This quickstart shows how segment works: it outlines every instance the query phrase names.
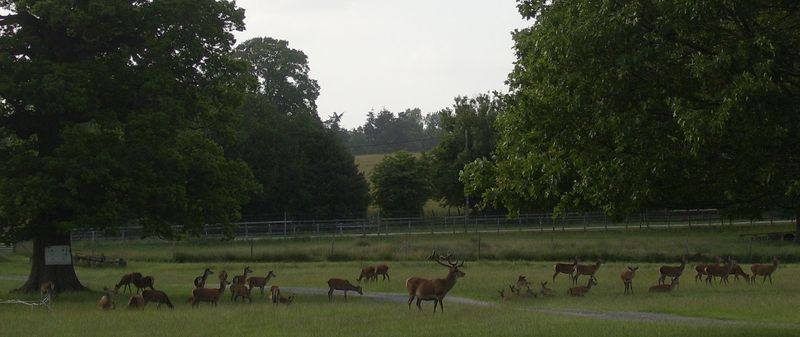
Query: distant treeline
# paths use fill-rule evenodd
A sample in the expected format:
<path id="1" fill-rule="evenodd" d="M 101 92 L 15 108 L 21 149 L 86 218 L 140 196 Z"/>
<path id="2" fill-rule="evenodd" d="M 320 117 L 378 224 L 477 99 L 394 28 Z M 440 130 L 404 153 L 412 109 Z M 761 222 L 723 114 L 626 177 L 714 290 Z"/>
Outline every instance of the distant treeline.
<path id="1" fill-rule="evenodd" d="M 342 128 L 340 124 L 342 114 L 333 113 L 325 122 L 326 126 L 337 134 L 347 149 L 354 155 L 365 154 L 388 153 L 402 150 L 412 152 L 424 152 L 432 149 L 438 144 L 441 134 L 440 117 L 441 111 L 424 115 L 418 107 L 395 113 L 385 109 L 378 112 L 372 111 L 368 112 L 366 121 L 364 125 L 350 130 Z"/>

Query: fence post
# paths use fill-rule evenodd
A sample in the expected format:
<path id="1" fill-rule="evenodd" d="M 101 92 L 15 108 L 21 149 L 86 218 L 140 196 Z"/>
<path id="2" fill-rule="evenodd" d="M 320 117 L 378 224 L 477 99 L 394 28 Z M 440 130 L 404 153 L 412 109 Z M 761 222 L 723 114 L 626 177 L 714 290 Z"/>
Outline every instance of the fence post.
<path id="1" fill-rule="evenodd" d="M 588 214 L 586 213 L 584 213 L 583 220 L 584 220 L 583 223 L 583 227 L 584 231 L 587 231 L 587 218 Z"/>
<path id="2" fill-rule="evenodd" d="M 669 211 L 665 209 L 665 213 L 666 221 L 667 228 L 670 228 L 670 216 Z"/>

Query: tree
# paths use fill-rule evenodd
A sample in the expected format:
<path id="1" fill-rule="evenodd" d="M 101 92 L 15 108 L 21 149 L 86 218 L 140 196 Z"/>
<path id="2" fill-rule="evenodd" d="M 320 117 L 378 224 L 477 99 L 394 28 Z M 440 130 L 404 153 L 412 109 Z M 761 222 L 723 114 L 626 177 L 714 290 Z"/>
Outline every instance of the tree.
<path id="1" fill-rule="evenodd" d="M 502 103 L 500 96 L 493 97 L 483 93 L 474 98 L 456 97 L 453 109 L 444 109 L 438 113 L 441 132 L 439 144 L 430 152 L 431 178 L 433 189 L 433 195 L 446 205 L 451 206 L 465 206 L 465 196 L 464 185 L 459 179 L 459 174 L 465 165 L 479 158 L 489 158 L 495 147 L 496 135 L 493 125 L 497 115 L 501 109 Z M 471 195 L 470 207 L 480 202 L 480 194 Z"/>
<path id="2" fill-rule="evenodd" d="M 800 147 L 800 29 L 800 5 L 792 1 L 736 1 L 690 2 L 673 0 L 616 2 L 552 1 L 520 1 L 521 14 L 536 23 L 514 34 L 518 62 L 509 78 L 512 94 L 508 111 L 497 119 L 500 136 L 494 159 L 495 167 L 483 171 L 495 173 L 494 185 L 485 195 L 514 210 L 531 203 L 564 208 L 599 208 L 616 217 L 646 207 L 718 207 L 730 212 L 755 215 L 766 209 L 782 208 L 800 213 L 798 170 Z"/>
<path id="3" fill-rule="evenodd" d="M 0 233 L 4 242 L 34 241 L 30 276 L 20 291 L 37 291 L 41 281 L 52 280 L 57 291 L 83 290 L 72 265 L 45 266 L 44 247 L 70 244 L 70 230 L 81 226 L 110 231 L 117 225 L 141 224 L 146 234 L 172 238 L 178 231 L 199 231 L 206 222 L 228 224 L 240 216 L 240 205 L 259 187 L 244 162 L 226 158 L 223 145 L 233 143 L 234 112 L 249 81 L 244 63 L 231 59 L 232 29 L 242 29 L 243 11 L 228 1 L 197 0 L 112 2 L 98 1 L 0 1 L 0 7 L 6 14 L 0 16 L 0 190 Z"/>
<path id="4" fill-rule="evenodd" d="M 250 63 L 252 75 L 259 79 L 260 85 L 247 95 L 245 102 L 239 109 L 244 116 L 239 131 L 241 141 L 234 153 L 251 167 L 257 179 L 265 187 L 244 208 L 245 215 L 261 217 L 280 217 L 287 215 L 319 219 L 332 218 L 364 217 L 369 203 L 369 193 L 366 179 L 358 170 L 353 157 L 345 148 L 332 129 L 328 129 L 317 115 L 316 104 L 319 88 L 316 81 L 308 76 L 309 68 L 306 55 L 301 51 L 288 48 L 288 42 L 269 38 L 257 38 L 246 41 L 235 48 L 235 56 Z"/>
<path id="5" fill-rule="evenodd" d="M 411 153 L 400 151 L 385 157 L 376 165 L 370 178 L 373 190 L 373 198 L 376 205 L 380 207 L 382 216 L 392 217 L 417 216 L 421 214 L 424 205 L 430 194 L 430 188 L 428 178 L 428 170 L 424 161 L 416 158 Z"/>

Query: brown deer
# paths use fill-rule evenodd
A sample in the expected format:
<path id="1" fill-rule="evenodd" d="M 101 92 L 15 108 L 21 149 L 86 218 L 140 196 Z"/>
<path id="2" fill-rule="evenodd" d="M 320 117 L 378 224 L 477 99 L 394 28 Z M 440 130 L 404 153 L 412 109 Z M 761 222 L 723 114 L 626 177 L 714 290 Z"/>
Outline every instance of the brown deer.
<path id="1" fill-rule="evenodd" d="M 423 281 L 427 280 L 422 278 L 416 277 L 411 277 L 406 280 L 405 284 L 409 294 L 408 307 L 411 308 L 411 305 L 413 301 L 416 297 L 416 290 Z"/>
<path id="2" fill-rule="evenodd" d="M 600 265 L 604 262 L 602 259 L 598 259 L 594 265 L 577 265 L 575 268 L 575 272 L 573 278 L 573 283 L 577 284 L 580 276 L 585 275 L 590 276 L 590 278 L 595 278 L 595 275 L 599 269 Z"/>
<path id="3" fill-rule="evenodd" d="M 622 272 L 620 276 L 625 288 L 624 293 L 625 294 L 631 294 L 633 293 L 632 286 L 632 281 L 635 276 L 635 273 L 638 269 L 638 267 L 634 267 L 628 266 L 626 270 Z"/>
<path id="4" fill-rule="evenodd" d="M 287 297 L 279 296 L 276 305 L 279 304 L 284 304 L 288 306 L 289 305 L 292 303 L 296 295 L 292 294 Z"/>
<path id="5" fill-rule="evenodd" d="M 329 287 L 328 295 L 329 301 L 333 300 L 333 294 L 334 290 L 340 290 L 344 292 L 344 299 L 347 300 L 347 291 L 354 291 L 363 296 L 363 292 L 361 286 L 357 286 L 353 285 L 347 280 L 335 278 L 330 278 L 327 283 Z"/>
<path id="6" fill-rule="evenodd" d="M 756 277 L 761 276 L 763 277 L 762 282 L 763 285 L 768 277 L 771 285 L 773 284 L 771 275 L 777 270 L 779 263 L 777 256 L 774 256 L 771 265 L 767 264 L 754 264 L 751 266 L 752 278 L 752 282 L 755 283 Z"/>
<path id="7" fill-rule="evenodd" d="M 713 265 L 711 264 L 700 264 L 695 266 L 695 269 L 697 273 L 695 277 L 695 282 L 702 281 L 703 277 L 703 276 L 707 276 L 705 270 L 708 266 Z M 715 263 L 716 265 L 720 265 L 722 261 L 721 257 L 717 256 L 715 256 Z"/>
<path id="8" fill-rule="evenodd" d="M 592 286 L 597 285 L 597 281 L 594 277 L 590 277 L 587 286 L 580 286 L 569 288 L 567 292 L 570 296 L 577 297 L 582 297 L 587 293 L 588 293 Z"/>
<path id="9" fill-rule="evenodd" d="M 669 285 L 665 284 L 661 284 L 655 285 L 650 287 L 648 291 L 651 292 L 669 292 L 671 291 L 679 285 L 679 278 L 675 277 L 676 278 L 672 278 L 671 282 Z"/>
<path id="10" fill-rule="evenodd" d="M 106 287 L 103 288 L 103 289 L 105 293 L 98 302 L 97 306 L 103 310 L 110 310 L 115 309 L 115 306 L 114 301 L 112 295 L 116 293 L 117 292 Z"/>
<path id="11" fill-rule="evenodd" d="M 126 291 L 131 294 L 131 285 L 134 284 L 134 280 L 138 280 L 138 279 L 142 278 L 142 274 L 137 272 L 133 272 L 128 274 L 123 275 L 120 280 L 115 286 L 115 291 L 118 291 L 122 287 L 124 287 L 123 292 Z"/>
<path id="12" fill-rule="evenodd" d="M 160 305 L 163 304 L 171 309 L 175 309 L 167 294 L 162 291 L 150 289 L 147 289 L 142 291 L 141 295 L 144 301 L 144 307 L 150 302 L 156 303 L 156 308 L 160 310 Z"/>
<path id="13" fill-rule="evenodd" d="M 706 267 L 705 272 L 707 276 L 706 281 L 707 285 L 713 285 L 713 277 L 720 277 L 720 284 L 724 283 L 728 285 L 728 278 L 734 265 L 736 265 L 736 261 L 729 258 L 728 262 L 724 265 L 710 265 Z"/>
<path id="14" fill-rule="evenodd" d="M 195 278 L 194 283 L 196 288 L 202 288 L 205 286 L 206 280 L 208 276 L 213 274 L 213 270 L 212 272 L 209 268 L 206 268 L 203 273 L 204 274 Z"/>
<path id="15" fill-rule="evenodd" d="M 578 257 L 576 256 L 571 264 L 557 263 L 553 266 L 555 271 L 553 275 L 552 280 L 555 284 L 555 279 L 558 274 L 564 274 L 568 275 L 570 280 L 572 280 L 573 284 L 575 283 L 575 279 L 572 277 L 578 264 Z"/>
<path id="16" fill-rule="evenodd" d="M 280 295 L 280 290 L 278 286 L 276 285 L 272 285 L 269 292 L 269 297 L 271 302 L 276 305 L 279 303 Z"/>
<path id="17" fill-rule="evenodd" d="M 375 268 L 374 266 L 368 266 L 363 268 L 362 267 L 359 277 L 357 278 L 357 282 L 361 282 L 363 278 L 367 280 L 365 281 L 369 281 L 375 279 L 376 279 Z"/>
<path id="18" fill-rule="evenodd" d="M 145 304 L 144 299 L 141 294 L 138 294 L 138 293 L 131 296 L 128 303 L 128 308 L 131 309 L 143 309 Z"/>
<path id="19" fill-rule="evenodd" d="M 516 286 L 512 285 L 509 285 L 509 289 L 511 290 L 511 294 L 515 295 L 516 297 L 525 298 L 536 298 L 538 295 L 530 288 L 530 284 L 529 283 L 525 285 L 524 284 L 525 289 L 524 293 L 521 287 Z"/>
<path id="20" fill-rule="evenodd" d="M 505 293 L 505 288 L 498 290 L 498 292 L 500 296 L 500 301 L 502 302 L 506 301 L 510 299 L 510 296 L 507 296 Z"/>
<path id="21" fill-rule="evenodd" d="M 227 273 L 222 272 L 219 276 L 220 284 L 219 289 L 207 288 L 197 288 L 192 291 L 192 297 L 189 301 L 193 307 L 198 307 L 200 302 L 210 302 L 213 306 L 217 306 L 217 305 L 221 296 L 224 292 L 227 285 L 231 283 L 227 281 Z"/>
<path id="22" fill-rule="evenodd" d="M 529 287 L 531 286 L 531 282 L 526 279 L 528 278 L 524 275 L 519 275 L 517 280 L 516 283 L 516 287 L 519 288 L 525 287 Z"/>
<path id="23" fill-rule="evenodd" d="M 740 276 L 744 277 L 745 282 L 749 284 L 751 283 L 750 276 L 750 275 L 743 271 L 743 270 L 739 264 L 736 264 L 731 271 L 730 274 L 735 276 L 735 280 L 738 281 Z"/>
<path id="24" fill-rule="evenodd" d="M 252 304 L 251 289 L 247 285 L 243 284 L 233 284 L 230 289 L 231 291 L 231 300 L 235 302 L 240 296 L 243 300 L 247 299 Z"/>
<path id="25" fill-rule="evenodd" d="M 44 297 L 50 296 L 52 297 L 55 293 L 55 286 L 53 282 L 51 281 L 45 281 L 40 284 L 39 288 L 41 296 Z"/>
<path id="26" fill-rule="evenodd" d="M 388 275 L 389 266 L 385 264 L 380 264 L 375 267 L 375 279 L 377 279 L 377 276 L 380 275 L 382 276 L 382 281 L 390 280 L 389 273 Z"/>
<path id="27" fill-rule="evenodd" d="M 542 281 L 544 282 L 540 282 L 540 294 L 544 297 L 550 297 L 555 296 L 555 293 L 553 289 L 549 288 L 546 286 L 548 282 L 546 281 Z"/>
<path id="28" fill-rule="evenodd" d="M 248 266 L 246 266 L 243 271 L 243 275 L 235 275 L 232 281 L 232 284 L 245 284 L 247 278 L 249 274 L 253 272 L 253 270 Z"/>
<path id="29" fill-rule="evenodd" d="M 268 283 L 272 278 L 276 277 L 276 275 L 271 269 L 265 277 L 258 277 L 254 276 L 247 279 L 247 282 L 251 290 L 255 288 L 259 288 L 262 295 L 264 294 L 264 289 Z"/>
<path id="30" fill-rule="evenodd" d="M 448 269 L 448 275 L 444 278 L 439 278 L 430 280 L 422 279 L 417 285 L 415 291 L 416 305 L 421 312 L 422 310 L 421 305 L 422 301 L 434 301 L 434 314 L 438 305 L 443 313 L 443 299 L 446 295 L 454 286 L 458 278 L 466 276 L 460 269 L 465 262 L 454 261 L 452 253 L 445 256 L 439 255 L 437 258 L 435 250 L 428 260 L 432 260 Z M 407 281 L 407 285 L 410 283 Z"/>
<path id="31" fill-rule="evenodd" d="M 687 261 L 688 263 L 686 256 L 683 256 L 681 262 L 680 266 L 674 267 L 676 266 L 661 266 L 660 270 L 660 276 L 658 280 L 658 284 L 665 284 L 665 280 L 667 277 L 676 278 L 680 278 L 685 268 Z"/>
<path id="32" fill-rule="evenodd" d="M 154 278 L 151 276 L 147 276 L 132 280 L 134 284 L 137 288 L 137 293 L 144 289 L 149 288 L 154 291 L 153 285 L 154 287 Z"/>

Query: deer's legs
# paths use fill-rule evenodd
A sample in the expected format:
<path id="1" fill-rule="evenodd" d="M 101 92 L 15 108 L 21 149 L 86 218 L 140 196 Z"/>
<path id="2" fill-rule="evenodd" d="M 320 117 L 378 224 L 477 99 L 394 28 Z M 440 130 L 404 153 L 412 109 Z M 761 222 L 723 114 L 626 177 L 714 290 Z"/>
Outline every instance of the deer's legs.
<path id="1" fill-rule="evenodd" d="M 560 273 L 557 271 L 556 270 L 552 277 L 552 282 L 555 283 L 555 280 L 556 276 Z"/>
<path id="2" fill-rule="evenodd" d="M 347 300 L 347 290 L 345 290 L 344 293 L 344 298 L 346 302 Z"/>
<path id="3" fill-rule="evenodd" d="M 433 313 L 437 312 L 436 311 L 437 306 L 439 305 L 439 300 L 437 299 L 432 300 L 434 301 L 434 306 Z"/>
<path id="4" fill-rule="evenodd" d="M 419 311 L 423 311 L 422 310 L 421 304 L 422 300 L 421 298 L 417 298 L 416 302 L 416 306 L 417 306 Z"/>
<path id="5" fill-rule="evenodd" d="M 773 284 L 772 277 L 771 279 L 771 274 L 767 275 L 769 276 L 769 280 L 771 285 Z"/>
<path id="6" fill-rule="evenodd" d="M 333 298 L 333 294 L 332 296 L 334 289 L 332 288 L 330 288 L 328 294 L 329 301 L 331 301 Z"/>
<path id="7" fill-rule="evenodd" d="M 409 310 L 411 307 L 411 305 L 415 297 L 415 295 L 409 295 L 408 304 Z"/>

